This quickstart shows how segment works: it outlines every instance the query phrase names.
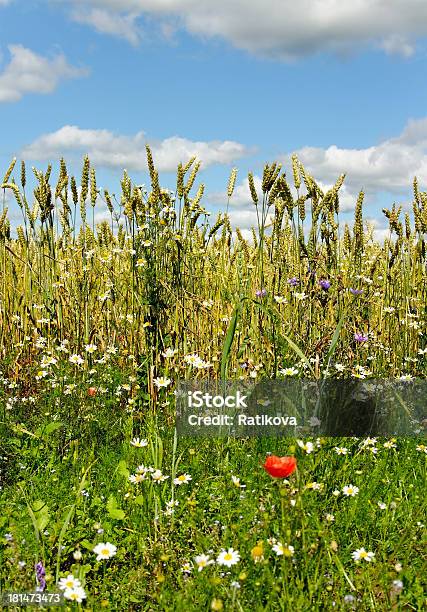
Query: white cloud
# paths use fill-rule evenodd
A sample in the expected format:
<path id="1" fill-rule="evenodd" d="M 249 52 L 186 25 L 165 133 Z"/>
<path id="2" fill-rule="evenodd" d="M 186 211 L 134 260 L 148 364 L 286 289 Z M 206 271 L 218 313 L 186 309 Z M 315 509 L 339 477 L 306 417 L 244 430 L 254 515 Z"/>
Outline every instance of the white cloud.
<path id="1" fill-rule="evenodd" d="M 399 136 L 385 140 L 377 145 L 361 149 L 346 149 L 332 145 L 327 148 L 304 147 L 296 151 L 298 157 L 312 176 L 328 185 L 333 184 L 341 173 L 346 173 L 345 185 L 349 193 L 356 193 L 362 188 L 368 193 L 386 192 L 401 193 L 411 188 L 413 177 L 417 176 L 420 184 L 427 185 L 427 118 L 414 120 L 409 120 L 405 128 Z M 286 156 L 286 164 L 288 168 L 290 156 Z"/>
<path id="2" fill-rule="evenodd" d="M 93 163 L 100 166 L 115 168 L 125 168 L 131 170 L 145 170 L 147 166 L 145 146 L 146 142 L 150 144 L 155 164 L 159 171 L 174 171 L 180 161 L 185 162 L 194 155 L 202 162 L 202 168 L 215 164 L 228 164 L 239 158 L 250 154 L 254 151 L 239 143 L 231 141 L 193 141 L 176 136 L 159 141 L 151 140 L 147 141 L 145 134 L 141 131 L 132 136 L 116 135 L 108 130 L 82 129 L 76 126 L 67 125 L 54 132 L 43 135 L 25 148 L 21 153 L 24 158 L 36 160 L 47 160 L 64 155 L 68 152 L 83 154 L 88 153 Z"/>
<path id="3" fill-rule="evenodd" d="M 102 8 L 103 12 L 155 17 L 162 21 L 173 20 L 180 23 L 188 32 L 205 37 L 222 37 L 237 48 L 268 57 L 290 60 L 322 51 L 347 53 L 368 45 L 374 45 L 390 53 L 398 53 L 406 57 L 413 53 L 415 40 L 427 34 L 427 3 L 422 0 L 357 0 L 348 3 L 341 0 L 300 0 L 297 4 L 292 0 L 218 0 L 119 0 L 68 0 L 82 11 L 89 11 L 94 8 Z"/>
<path id="4" fill-rule="evenodd" d="M 51 59 L 39 55 L 21 45 L 9 45 L 8 48 L 12 58 L 9 63 L 0 74 L 0 102 L 12 102 L 20 100 L 27 93 L 47 94 L 53 92 L 60 81 L 64 79 L 74 78 L 87 75 L 87 70 L 76 68 L 68 64 L 63 55 L 57 55 Z"/>
<path id="5" fill-rule="evenodd" d="M 137 15 L 131 13 L 123 15 L 118 14 L 99 8 L 93 8 L 87 11 L 81 9 L 77 9 L 72 13 L 72 17 L 75 21 L 93 26 L 98 32 L 113 35 L 126 40 L 135 46 L 140 42 L 140 33 L 135 22 Z"/>
<path id="6" fill-rule="evenodd" d="M 13 0 L 0 0 L 0 6 L 5 6 L 9 4 Z"/>

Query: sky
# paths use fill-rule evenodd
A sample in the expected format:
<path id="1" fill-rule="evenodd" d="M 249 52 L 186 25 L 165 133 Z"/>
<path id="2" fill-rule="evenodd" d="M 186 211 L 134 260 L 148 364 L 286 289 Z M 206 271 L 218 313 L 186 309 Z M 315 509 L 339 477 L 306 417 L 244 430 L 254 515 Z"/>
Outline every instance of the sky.
<path id="1" fill-rule="evenodd" d="M 247 183 L 247 171 L 252 171 L 259 186 L 264 163 L 281 162 L 290 182 L 292 177 L 290 158 L 294 152 L 322 188 L 330 187 L 342 172 L 347 176 L 340 194 L 344 219 L 351 219 L 359 189 L 365 190 L 365 216 L 376 223 L 378 237 L 386 224 L 381 209 L 397 203 L 411 209 L 413 177 L 417 176 L 421 190 L 427 190 L 427 2 L 423 0 L 298 0 L 115 0 L 0 0 L 0 173 L 3 177 L 13 155 L 42 170 L 51 161 L 56 172 L 61 155 L 65 158 L 70 172 L 80 176 L 83 156 L 87 153 L 97 171 L 98 186 L 120 193 L 120 177 L 125 168 L 136 183 L 149 185 L 144 144 L 150 144 L 162 186 L 173 189 L 177 165 L 195 155 L 202 163 L 198 181 L 206 184 L 204 204 L 211 213 L 225 208 L 227 180 L 233 166 L 238 168 L 236 187 L 230 206 L 231 222 L 246 229 L 257 222 Z M 101 220 L 104 212 L 101 202 L 96 217 Z"/>

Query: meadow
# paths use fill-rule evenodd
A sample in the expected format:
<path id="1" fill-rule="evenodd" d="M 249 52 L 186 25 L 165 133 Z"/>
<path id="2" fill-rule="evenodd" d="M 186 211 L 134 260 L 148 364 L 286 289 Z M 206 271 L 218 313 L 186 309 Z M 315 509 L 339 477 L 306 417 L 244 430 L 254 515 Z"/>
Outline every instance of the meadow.
<path id="1" fill-rule="evenodd" d="M 342 174 L 325 194 L 294 155 L 287 175 L 278 163 L 264 165 L 261 191 L 250 172 L 248 182 L 257 222 L 249 237 L 229 223 L 237 170 L 230 172 L 224 211 L 212 220 L 203 205 L 204 183 L 196 184 L 200 163 L 194 158 L 178 166 L 175 190 L 163 189 L 148 145 L 149 186 L 134 184 L 125 170 L 118 195 L 98 188 L 95 170 L 86 156 L 80 179 L 70 176 L 62 158 L 54 184 L 51 165 L 44 171 L 32 169 L 35 184 L 29 189 L 25 164 L 12 162 L 1 184 L 0 245 L 0 592 L 62 593 L 66 610 L 239 610 L 423 610 L 427 608 L 426 467 L 427 445 L 424 419 L 409 437 L 200 438 L 178 437 L 175 426 L 175 388 L 178 380 L 394 379 L 408 384 L 427 375 L 427 270 L 426 265 L 427 197 L 414 178 L 412 214 L 395 205 L 383 211 L 390 228 L 385 241 L 377 242 L 363 216 L 364 192 L 359 193 L 351 223 L 340 223 L 339 191 L 346 177 Z M 296 467 L 285 477 L 273 477 L 263 465 L 270 456 L 296 457 Z M 23 217 L 19 226 L 12 229 L 6 202 L 13 198 Z M 95 220 L 98 208 L 107 210 L 104 221 Z"/>

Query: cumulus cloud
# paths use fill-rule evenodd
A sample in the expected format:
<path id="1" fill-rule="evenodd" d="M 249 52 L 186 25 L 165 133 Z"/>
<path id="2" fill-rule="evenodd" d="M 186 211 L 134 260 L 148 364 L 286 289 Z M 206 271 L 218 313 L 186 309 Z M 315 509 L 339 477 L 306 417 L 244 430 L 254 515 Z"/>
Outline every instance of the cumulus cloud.
<path id="1" fill-rule="evenodd" d="M 26 93 L 48 94 L 55 90 L 61 80 L 84 76 L 88 74 L 87 70 L 74 67 L 68 64 L 64 56 L 60 54 L 50 59 L 37 54 L 21 45 L 9 45 L 8 49 L 12 58 L 0 74 L 0 102 L 12 102 L 20 100 Z"/>
<path id="2" fill-rule="evenodd" d="M 68 0 L 81 11 L 88 14 L 95 8 L 113 15 L 151 16 L 161 21 L 174 20 L 190 33 L 204 37 L 221 37 L 237 48 L 260 55 L 285 60 L 290 60 L 322 51 L 345 53 L 367 46 L 375 46 L 389 53 L 397 53 L 406 56 L 413 54 L 415 41 L 427 33 L 427 3 L 419 0 L 358 0 L 350 3 L 339 0 L 300 0 L 297 4 L 291 0 L 218 0 L 214 3 L 210 0 Z"/>
<path id="3" fill-rule="evenodd" d="M 83 154 L 88 154 L 94 164 L 112 168 L 125 168 L 131 170 L 145 170 L 147 166 L 145 146 L 146 142 L 150 144 L 156 166 L 159 171 L 174 171 L 180 161 L 185 162 L 194 155 L 202 162 L 202 168 L 215 164 L 228 164 L 239 158 L 250 154 L 252 150 L 237 142 L 229 141 L 193 141 L 177 136 L 173 136 L 160 141 L 148 140 L 142 130 L 133 136 L 117 135 L 108 130 L 92 129 L 82 129 L 76 126 L 67 125 L 54 132 L 43 135 L 22 150 L 22 157 L 37 160 L 48 160 L 72 152 Z"/>
<path id="4" fill-rule="evenodd" d="M 298 157 L 313 177 L 332 185 L 341 173 L 347 173 L 345 184 L 350 193 L 358 192 L 362 188 L 368 193 L 375 193 L 381 191 L 400 193 L 409 189 L 415 175 L 419 180 L 420 184 L 427 184 L 427 118 L 409 120 L 405 128 L 399 136 L 385 140 L 377 145 L 371 146 L 364 149 L 346 149 L 332 145 L 327 148 L 309 147 L 304 147 L 296 151 Z M 287 164 L 290 156 L 285 156 Z"/>
<path id="5" fill-rule="evenodd" d="M 129 13 L 123 15 L 99 8 L 94 8 L 87 10 L 80 9 L 72 11 L 72 18 L 78 22 L 93 26 L 98 32 L 112 35 L 126 40 L 130 43 L 135 46 L 140 42 L 140 32 L 135 22 L 137 15 L 133 13 Z"/>

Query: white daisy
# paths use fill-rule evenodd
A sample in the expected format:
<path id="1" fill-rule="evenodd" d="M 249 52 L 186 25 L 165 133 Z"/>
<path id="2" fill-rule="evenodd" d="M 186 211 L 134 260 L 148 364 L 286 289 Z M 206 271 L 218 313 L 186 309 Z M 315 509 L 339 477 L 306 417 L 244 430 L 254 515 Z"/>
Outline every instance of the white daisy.
<path id="1" fill-rule="evenodd" d="M 59 589 L 64 590 L 68 589 L 72 590 L 76 588 L 81 586 L 81 584 L 80 580 L 76 578 L 71 574 L 70 573 L 67 577 L 63 578 L 60 579 L 58 585 Z"/>
<path id="2" fill-rule="evenodd" d="M 240 556 L 239 552 L 230 547 L 227 551 L 223 549 L 218 555 L 217 560 L 218 565 L 222 565 L 230 567 L 236 564 L 240 561 Z"/>
<path id="3" fill-rule="evenodd" d="M 192 477 L 188 474 L 182 474 L 174 479 L 173 483 L 176 485 L 180 485 L 189 483 L 192 479 Z"/>
<path id="4" fill-rule="evenodd" d="M 115 555 L 117 551 L 117 547 L 111 543 L 107 542 L 108 543 L 99 543 L 94 547 L 93 551 L 97 556 L 96 560 L 99 561 L 108 559 Z"/>
<path id="5" fill-rule="evenodd" d="M 195 559 L 194 559 L 200 573 L 205 567 L 209 565 L 214 564 L 214 562 L 208 555 L 203 554 L 196 556 Z"/>

